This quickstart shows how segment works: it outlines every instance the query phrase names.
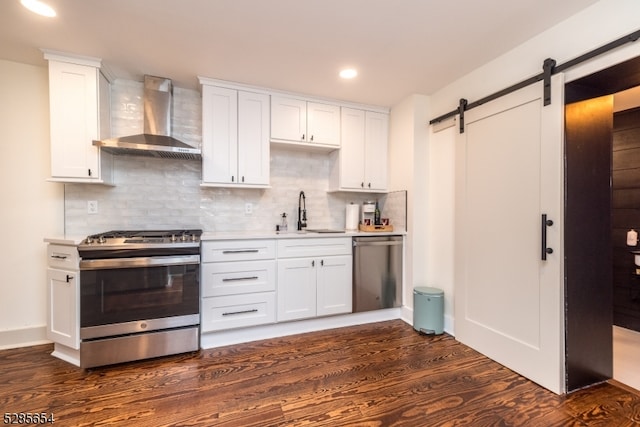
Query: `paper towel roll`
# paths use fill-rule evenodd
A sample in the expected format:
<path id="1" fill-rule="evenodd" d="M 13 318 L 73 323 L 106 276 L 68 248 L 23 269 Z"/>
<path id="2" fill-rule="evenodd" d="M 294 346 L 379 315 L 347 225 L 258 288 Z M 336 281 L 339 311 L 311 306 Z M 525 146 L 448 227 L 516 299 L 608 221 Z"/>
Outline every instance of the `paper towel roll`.
<path id="1" fill-rule="evenodd" d="M 638 232 L 633 229 L 632 229 L 627 232 L 627 245 L 630 246 L 636 246 L 638 242 Z"/>
<path id="2" fill-rule="evenodd" d="M 346 209 L 345 230 L 357 230 L 359 221 L 359 205 L 351 203 L 346 205 Z"/>

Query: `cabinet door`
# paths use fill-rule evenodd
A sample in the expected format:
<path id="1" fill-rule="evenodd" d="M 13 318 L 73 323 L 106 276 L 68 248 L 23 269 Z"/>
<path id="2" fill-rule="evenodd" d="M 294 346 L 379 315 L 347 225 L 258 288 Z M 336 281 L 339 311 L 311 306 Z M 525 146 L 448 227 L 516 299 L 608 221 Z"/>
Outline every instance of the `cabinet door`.
<path id="1" fill-rule="evenodd" d="M 204 85 L 203 90 L 203 118 L 202 129 L 203 133 L 202 156 L 202 167 L 203 183 L 228 183 L 237 182 L 238 178 L 237 168 L 238 162 L 238 99 L 237 91 L 229 89 Z"/>
<path id="2" fill-rule="evenodd" d="M 278 261 L 277 291 L 277 321 L 293 320 L 316 317 L 316 260 L 311 258 L 293 258 Z"/>
<path id="3" fill-rule="evenodd" d="M 68 178 L 99 179 L 99 155 L 98 148 L 92 145 L 92 141 L 99 138 L 98 109 L 98 69 L 94 67 L 63 62 L 49 61 L 50 126 L 51 148 L 51 173 L 53 178 Z"/>
<path id="4" fill-rule="evenodd" d="M 366 189 L 377 190 L 387 190 L 388 134 L 388 114 L 367 111 L 365 114 L 365 138 L 366 144 L 364 153 L 365 165 L 364 181 Z"/>
<path id="5" fill-rule="evenodd" d="M 364 157 L 365 147 L 365 112 L 361 110 L 346 108 L 342 108 L 341 117 L 341 137 L 340 160 L 340 187 L 350 189 L 364 189 L 365 161 Z"/>
<path id="6" fill-rule="evenodd" d="M 352 256 L 334 256 L 321 258 L 317 270 L 317 315 L 319 316 L 352 312 Z"/>
<path id="7" fill-rule="evenodd" d="M 47 322 L 47 338 L 53 341 L 74 349 L 79 349 L 79 298 L 78 285 L 79 271 L 71 271 L 48 269 L 47 274 L 48 287 L 47 294 L 47 307 L 48 311 Z"/>
<path id="8" fill-rule="evenodd" d="M 270 106 L 268 95 L 240 91 L 238 97 L 238 183 L 246 184 L 269 185 L 270 172 L 269 111 Z"/>
<path id="9" fill-rule="evenodd" d="M 307 122 L 308 142 L 327 145 L 340 146 L 340 107 L 333 105 L 307 102 Z"/>
<path id="10" fill-rule="evenodd" d="M 271 98 L 271 138 L 276 139 L 292 141 L 307 141 L 306 126 L 307 128 L 306 117 L 306 101 L 293 98 L 289 98 L 273 96 Z"/>

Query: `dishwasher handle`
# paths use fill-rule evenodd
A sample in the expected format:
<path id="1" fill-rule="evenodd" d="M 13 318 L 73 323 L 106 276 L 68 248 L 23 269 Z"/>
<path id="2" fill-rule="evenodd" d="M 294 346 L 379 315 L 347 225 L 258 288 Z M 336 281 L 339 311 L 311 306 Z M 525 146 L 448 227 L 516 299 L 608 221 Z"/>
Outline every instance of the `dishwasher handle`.
<path id="1" fill-rule="evenodd" d="M 370 246 L 399 246 L 403 244 L 404 243 L 400 240 L 386 241 L 374 241 L 370 242 L 358 241 L 353 240 L 353 246 L 355 247 Z"/>

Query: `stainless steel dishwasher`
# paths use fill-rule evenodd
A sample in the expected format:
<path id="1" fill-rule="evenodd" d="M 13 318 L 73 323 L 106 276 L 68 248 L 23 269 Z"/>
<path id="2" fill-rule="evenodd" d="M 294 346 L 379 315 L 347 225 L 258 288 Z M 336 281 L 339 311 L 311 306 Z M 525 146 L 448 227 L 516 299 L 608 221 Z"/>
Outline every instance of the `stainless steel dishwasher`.
<path id="1" fill-rule="evenodd" d="M 361 312 L 386 308 L 399 307 L 402 301 L 401 295 L 402 291 L 403 236 L 372 236 L 368 237 L 353 237 L 353 312 Z"/>

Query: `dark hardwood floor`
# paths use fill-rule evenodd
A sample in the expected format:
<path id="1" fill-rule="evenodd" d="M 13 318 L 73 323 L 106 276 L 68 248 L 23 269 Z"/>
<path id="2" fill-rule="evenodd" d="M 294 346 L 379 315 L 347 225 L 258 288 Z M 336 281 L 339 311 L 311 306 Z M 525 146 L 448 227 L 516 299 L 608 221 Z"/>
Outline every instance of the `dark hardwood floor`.
<path id="1" fill-rule="evenodd" d="M 640 424 L 640 395 L 608 382 L 564 396 L 557 396 L 461 344 L 449 335 L 430 337 L 417 334 L 409 325 L 398 320 L 293 336 L 84 371 L 50 356 L 52 344 L 0 351 L 0 410 L 4 413 L 53 413 L 56 426 L 88 426 L 111 425 L 134 426 L 412 426 L 630 426 Z"/>

